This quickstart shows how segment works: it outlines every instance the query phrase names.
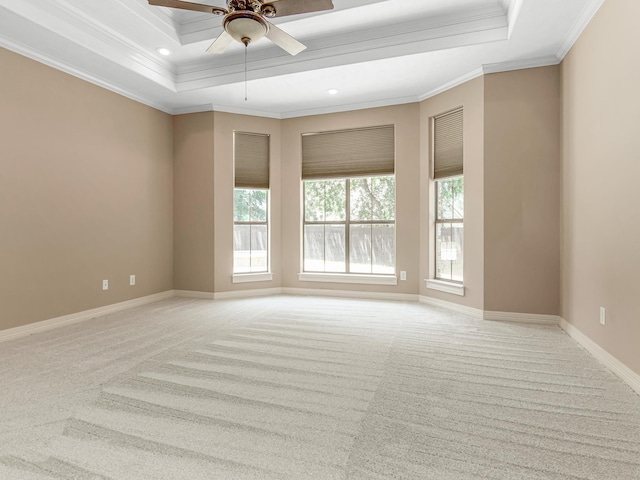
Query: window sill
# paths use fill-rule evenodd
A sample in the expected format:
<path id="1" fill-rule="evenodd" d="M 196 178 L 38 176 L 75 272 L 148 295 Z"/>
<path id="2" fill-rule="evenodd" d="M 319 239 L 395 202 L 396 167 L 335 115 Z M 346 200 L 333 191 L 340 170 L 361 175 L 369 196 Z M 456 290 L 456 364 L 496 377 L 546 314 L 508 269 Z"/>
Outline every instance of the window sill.
<path id="1" fill-rule="evenodd" d="M 232 283 L 236 284 L 237 283 L 243 283 L 260 282 L 269 281 L 273 280 L 273 274 L 268 272 L 262 273 L 256 273 L 236 274 L 232 275 Z"/>
<path id="2" fill-rule="evenodd" d="M 464 285 L 456 283 L 444 281 L 443 280 L 427 279 L 426 281 L 426 288 L 439 291 L 460 296 L 465 296 L 465 289 Z"/>
<path id="3" fill-rule="evenodd" d="M 376 275 L 354 274 L 326 273 L 299 273 L 298 277 L 300 281 L 313 282 L 343 283 L 358 284 L 385 285 L 397 285 L 397 277 L 394 275 Z"/>

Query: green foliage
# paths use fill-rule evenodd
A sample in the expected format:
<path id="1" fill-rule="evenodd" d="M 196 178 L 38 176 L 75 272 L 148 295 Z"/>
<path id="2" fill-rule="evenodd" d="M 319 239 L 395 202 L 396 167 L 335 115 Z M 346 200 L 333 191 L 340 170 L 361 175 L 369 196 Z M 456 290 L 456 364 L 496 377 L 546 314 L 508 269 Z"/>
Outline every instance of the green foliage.
<path id="1" fill-rule="evenodd" d="M 345 198 L 346 192 L 345 180 L 322 180 L 318 181 L 305 181 L 305 221 L 344 221 L 346 204 Z"/>
<path id="2" fill-rule="evenodd" d="M 437 219 L 460 219 L 464 218 L 464 177 L 460 176 L 436 181 L 437 191 Z"/>
<path id="3" fill-rule="evenodd" d="M 346 201 L 347 181 L 349 181 L 350 195 L 350 221 L 395 220 L 395 180 L 393 176 L 386 176 L 382 177 L 368 177 L 349 179 L 304 181 L 305 197 L 305 222 L 346 221 Z"/>
<path id="4" fill-rule="evenodd" d="M 372 177 L 351 179 L 350 192 L 350 203 L 351 213 L 350 220 L 355 221 L 394 220 L 395 216 L 395 183 L 393 175 L 383 177 Z"/>
<path id="5" fill-rule="evenodd" d="M 264 189 L 244 189 L 236 188 L 234 191 L 234 221 L 239 222 L 266 222 L 268 210 L 268 190 Z"/>

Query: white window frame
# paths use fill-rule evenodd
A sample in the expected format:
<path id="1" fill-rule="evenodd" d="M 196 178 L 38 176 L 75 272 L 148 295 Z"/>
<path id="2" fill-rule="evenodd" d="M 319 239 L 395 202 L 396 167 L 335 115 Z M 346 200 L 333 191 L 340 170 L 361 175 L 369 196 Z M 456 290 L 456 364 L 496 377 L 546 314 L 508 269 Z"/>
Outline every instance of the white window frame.
<path id="1" fill-rule="evenodd" d="M 258 190 L 266 192 L 266 221 L 236 221 L 234 212 L 233 236 L 234 234 L 233 245 L 233 270 L 232 283 L 243 283 L 257 281 L 267 281 L 272 279 L 270 267 L 271 264 L 270 253 L 271 240 L 270 235 L 270 212 L 271 208 L 270 189 L 260 188 L 240 188 L 234 187 L 234 196 L 233 207 L 235 213 L 235 194 L 237 190 L 249 190 L 256 191 Z M 235 226 L 262 226 L 266 226 L 267 231 L 266 260 L 266 265 L 264 270 L 245 272 L 240 272 L 236 271 L 235 240 Z M 251 245 L 249 251 L 249 259 L 251 259 Z"/>
<path id="2" fill-rule="evenodd" d="M 464 175 L 459 175 L 450 177 L 434 180 L 435 210 L 435 219 L 434 223 L 433 236 L 435 248 L 434 253 L 434 265 L 436 265 L 438 248 L 437 227 L 440 224 L 461 224 L 464 232 L 464 212 L 462 218 L 438 218 L 439 206 L 439 200 L 438 195 L 440 182 L 448 181 L 460 178 L 464 179 Z M 463 276 L 463 280 L 457 280 L 450 278 L 439 277 L 437 274 L 437 266 L 434 270 L 434 280 L 444 282 L 458 284 L 464 284 L 464 273 Z M 464 267 L 464 246 L 462 247 L 463 253 L 463 269 Z M 463 201 L 464 199 L 464 182 L 463 184 Z M 453 211 L 453 205 L 452 207 L 452 213 Z"/>
<path id="3" fill-rule="evenodd" d="M 362 178 L 392 177 L 394 182 L 394 190 L 396 186 L 396 175 L 377 175 L 330 178 L 318 178 L 302 180 L 302 239 L 301 272 L 298 277 L 302 281 L 310 281 L 340 283 L 357 283 L 364 284 L 397 285 L 397 278 L 395 274 L 397 268 L 396 258 L 397 248 L 396 208 L 397 202 L 394 194 L 394 220 L 350 220 L 350 212 L 351 180 Z M 349 272 L 350 266 L 350 225 L 394 225 L 394 274 L 376 273 Z M 345 272 L 332 272 L 308 271 L 304 269 L 305 247 L 304 230 L 306 225 L 345 225 Z M 305 182 L 328 181 L 334 181 L 341 180 L 345 182 L 345 220 L 329 221 L 306 221 L 306 193 Z"/>

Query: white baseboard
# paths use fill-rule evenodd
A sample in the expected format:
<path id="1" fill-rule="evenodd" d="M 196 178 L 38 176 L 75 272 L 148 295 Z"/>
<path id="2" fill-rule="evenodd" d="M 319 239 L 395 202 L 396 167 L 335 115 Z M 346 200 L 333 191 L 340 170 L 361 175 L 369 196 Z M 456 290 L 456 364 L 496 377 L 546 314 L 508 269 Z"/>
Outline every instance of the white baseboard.
<path id="1" fill-rule="evenodd" d="M 416 302 L 418 299 L 418 295 L 412 294 L 406 294 L 383 292 L 373 292 L 361 291 L 339 290 L 317 289 L 286 288 L 282 288 L 281 294 L 308 296 L 320 296 L 363 299 L 370 299 L 394 301 Z"/>
<path id="2" fill-rule="evenodd" d="M 421 295 L 418 302 L 433 306 L 443 308 L 460 313 L 468 315 L 475 318 L 483 319 L 483 311 L 479 309 L 472 307 L 467 306 L 430 297 Z"/>
<path id="3" fill-rule="evenodd" d="M 484 311 L 483 316 L 485 320 L 510 322 L 521 323 L 526 323 L 546 325 L 559 325 L 561 318 L 555 315 L 533 314 L 516 313 L 506 312 Z"/>
<path id="4" fill-rule="evenodd" d="M 278 287 L 274 288 L 258 289 L 244 290 L 221 292 L 215 293 L 213 298 L 216 300 L 246 298 L 265 296 L 277 295 L 282 293 L 282 289 Z"/>
<path id="5" fill-rule="evenodd" d="M 173 291 L 167 291 L 159 293 L 113 304 L 84 311 L 58 317 L 21 326 L 0 331 L 0 342 L 14 339 L 45 331 L 66 325 L 80 322 L 119 311 L 155 302 L 161 300 L 171 298 L 175 295 Z"/>
<path id="6" fill-rule="evenodd" d="M 182 290 L 173 290 L 173 296 L 176 297 L 185 298 L 206 299 L 213 300 L 215 294 L 211 292 L 192 291 Z"/>
<path id="7" fill-rule="evenodd" d="M 640 376 L 616 358 L 606 351 L 574 326 L 562 318 L 560 320 L 560 327 L 572 338 L 576 341 L 607 368 L 621 379 L 637 393 L 640 395 Z"/>

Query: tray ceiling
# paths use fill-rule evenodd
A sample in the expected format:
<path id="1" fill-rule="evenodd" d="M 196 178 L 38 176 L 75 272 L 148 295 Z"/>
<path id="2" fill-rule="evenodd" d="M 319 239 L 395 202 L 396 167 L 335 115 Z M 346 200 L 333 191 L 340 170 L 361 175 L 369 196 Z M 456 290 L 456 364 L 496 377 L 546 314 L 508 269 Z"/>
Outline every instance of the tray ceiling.
<path id="1" fill-rule="evenodd" d="M 247 49 L 247 101 L 245 97 L 245 53 L 243 45 L 234 44 L 222 55 L 205 53 L 209 45 L 222 31 L 220 16 L 151 6 L 144 0 L 19 0 L 0 0 L 0 46 L 4 47 L 164 111 L 178 113 L 213 110 L 282 118 L 420 101 L 480 74 L 559 63 L 604 0 L 334 0 L 335 10 L 276 19 L 272 22 L 309 47 L 297 56 L 291 56 L 263 38 Z M 224 0 L 202 0 L 209 5 L 225 6 Z M 156 52 L 162 46 L 172 52 L 166 57 Z M 339 92 L 329 96 L 329 88 Z"/>

